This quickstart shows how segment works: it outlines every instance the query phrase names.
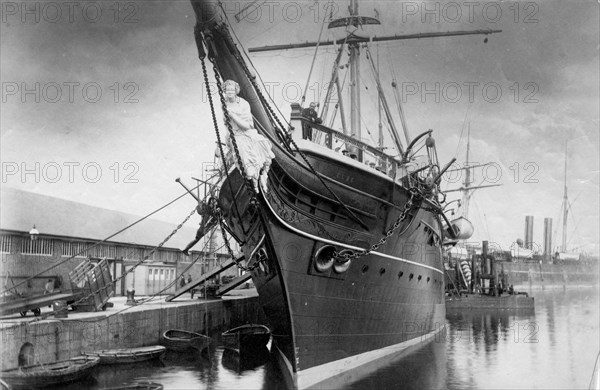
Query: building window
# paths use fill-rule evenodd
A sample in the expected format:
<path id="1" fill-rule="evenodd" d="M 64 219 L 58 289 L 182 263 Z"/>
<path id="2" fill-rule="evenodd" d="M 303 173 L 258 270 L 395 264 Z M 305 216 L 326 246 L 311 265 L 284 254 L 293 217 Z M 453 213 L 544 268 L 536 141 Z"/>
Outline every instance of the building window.
<path id="1" fill-rule="evenodd" d="M 1 235 L 0 238 L 0 253 L 4 253 L 8 254 L 13 252 L 13 247 L 15 240 L 16 239 L 12 236 L 8 235 Z"/>
<path id="2" fill-rule="evenodd" d="M 113 245 L 100 244 L 91 249 L 91 255 L 94 257 L 100 258 L 104 258 L 104 257 L 113 259 L 116 258 L 116 247 Z"/>
<path id="3" fill-rule="evenodd" d="M 88 257 L 87 249 L 91 246 L 86 242 L 63 242 L 62 249 L 62 256 Z"/>
<path id="4" fill-rule="evenodd" d="M 26 254 L 30 254 L 50 256 L 53 254 L 53 240 L 49 239 L 39 238 L 35 240 L 22 239 L 21 253 Z"/>

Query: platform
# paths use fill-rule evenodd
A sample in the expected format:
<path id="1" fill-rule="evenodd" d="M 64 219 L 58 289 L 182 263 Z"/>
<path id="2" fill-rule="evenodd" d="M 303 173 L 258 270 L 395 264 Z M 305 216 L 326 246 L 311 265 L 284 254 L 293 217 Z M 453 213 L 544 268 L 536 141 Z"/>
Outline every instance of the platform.
<path id="1" fill-rule="evenodd" d="M 534 298 L 523 294 L 521 294 L 494 296 L 475 294 L 463 294 L 459 297 L 456 296 L 446 297 L 446 307 L 447 311 L 456 310 L 484 309 L 495 310 L 534 310 Z"/>

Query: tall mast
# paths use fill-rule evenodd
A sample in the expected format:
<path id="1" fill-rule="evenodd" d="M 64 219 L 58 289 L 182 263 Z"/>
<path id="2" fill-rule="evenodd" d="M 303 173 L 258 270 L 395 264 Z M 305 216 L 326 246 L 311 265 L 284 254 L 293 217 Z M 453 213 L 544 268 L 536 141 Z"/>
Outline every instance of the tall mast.
<path id="1" fill-rule="evenodd" d="M 465 171 L 465 180 L 463 184 L 462 209 L 462 216 L 468 219 L 469 204 L 470 196 L 471 174 L 471 169 L 469 165 L 470 141 L 470 122 L 468 122 L 468 134 L 466 154 Z"/>
<path id="2" fill-rule="evenodd" d="M 476 189 L 499 186 L 502 184 L 493 184 L 472 186 L 471 170 L 478 167 L 482 167 L 492 164 L 489 163 L 470 165 L 469 159 L 470 149 L 470 122 L 467 122 L 468 129 L 468 133 L 466 153 L 466 159 L 465 166 L 461 168 L 449 169 L 445 172 L 461 171 L 465 170 L 465 180 L 460 188 L 444 190 L 445 193 L 454 192 L 462 192 L 461 205 L 461 216 L 468 219 L 470 198 Z"/>
<path id="3" fill-rule="evenodd" d="M 563 207 L 563 222 L 562 239 L 561 252 L 567 252 L 566 241 L 567 226 L 568 208 L 567 184 L 567 140 L 565 140 L 565 150 L 564 173 L 564 184 Z"/>
<path id="4" fill-rule="evenodd" d="M 382 110 L 381 104 L 381 100 L 379 97 L 378 102 L 378 147 L 382 152 L 384 149 L 383 131 L 381 110 Z M 377 47 L 377 74 L 379 74 L 379 63 L 380 65 L 379 56 L 379 47 Z"/>
<path id="5" fill-rule="evenodd" d="M 351 136 L 359 140 L 362 140 L 361 128 L 360 117 L 361 119 L 360 106 L 360 78 L 359 59 L 360 51 L 358 42 L 354 41 L 349 43 L 349 52 L 350 56 L 349 60 L 350 66 L 350 98 L 351 120 L 350 129 L 351 127 Z M 358 0 L 350 0 L 350 17 L 358 17 Z"/>

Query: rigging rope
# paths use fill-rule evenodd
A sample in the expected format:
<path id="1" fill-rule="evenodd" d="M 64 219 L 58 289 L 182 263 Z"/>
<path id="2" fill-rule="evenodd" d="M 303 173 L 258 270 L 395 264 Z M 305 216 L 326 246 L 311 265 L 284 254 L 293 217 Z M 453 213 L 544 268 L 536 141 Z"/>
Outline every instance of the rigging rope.
<path id="1" fill-rule="evenodd" d="M 204 56 L 200 57 L 201 62 L 204 80 L 206 86 L 213 124 L 217 138 L 217 142 L 225 174 L 225 176 L 228 174 L 229 170 L 224 151 L 223 146 L 224 145 L 221 139 L 213 101 L 212 99 L 212 95 L 210 91 L 207 69 Z M 234 206 L 237 216 L 237 217 L 241 219 L 241 214 L 237 206 L 237 202 L 234 202 Z M 233 197 L 234 192 L 230 181 L 228 181 L 228 185 Z M 217 78 L 216 72 L 215 79 Z"/>
<path id="2" fill-rule="evenodd" d="M 9 289 L 7 289 L 0 291 L 0 295 L 21 285 L 61 265 L 90 250 L 116 236 L 141 222 L 156 213 L 169 206 L 189 193 L 186 192 L 169 202 L 148 214 L 113 234 L 107 237 L 102 240 L 95 243 L 91 246 L 80 251 L 74 255 L 73 255 L 34 275 L 20 282 Z M 200 186 L 200 184 L 191 190 L 192 191 Z"/>
<path id="3" fill-rule="evenodd" d="M 136 269 L 140 265 L 144 262 L 168 241 L 176 232 L 180 230 L 183 226 L 196 212 L 196 207 L 191 212 L 162 242 L 156 246 L 145 256 L 128 270 L 119 277 L 112 282 L 89 294 L 72 303 L 67 305 L 59 310 L 58 312 L 64 311 L 68 310 L 69 307 L 73 307 L 88 300 L 90 298 L 96 294 L 101 292 L 111 287 Z M 55 313 L 51 314 L 47 314 L 40 319 L 42 320 Z"/>
<path id="4" fill-rule="evenodd" d="M 317 42 L 313 56 L 312 60 L 311 65 L 307 79 L 306 85 L 303 91 L 302 92 L 302 96 L 300 106 L 304 108 L 304 104 L 306 96 L 306 92 L 308 89 L 313 70 L 321 40 L 322 35 L 327 18 L 325 14 Z"/>

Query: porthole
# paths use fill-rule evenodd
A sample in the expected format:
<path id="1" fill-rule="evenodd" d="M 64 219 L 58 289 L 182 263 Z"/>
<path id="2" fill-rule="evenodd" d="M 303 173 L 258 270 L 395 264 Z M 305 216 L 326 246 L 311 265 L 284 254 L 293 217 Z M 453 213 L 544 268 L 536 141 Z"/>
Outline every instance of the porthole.
<path id="1" fill-rule="evenodd" d="M 430 277 L 427 277 L 427 283 L 431 282 L 430 281 Z"/>
<path id="2" fill-rule="evenodd" d="M 338 255 L 335 260 L 333 267 L 335 272 L 337 273 L 341 273 L 346 272 L 349 268 L 351 264 L 352 260 L 344 258 L 347 255 L 352 255 L 355 253 L 351 250 L 345 249 L 341 251 L 340 251 Z"/>
<path id="3" fill-rule="evenodd" d="M 334 262 L 334 258 L 336 251 L 335 247 L 330 245 L 325 245 L 317 250 L 314 256 L 315 269 L 320 272 L 325 272 L 329 270 L 332 266 Z"/>
<path id="4" fill-rule="evenodd" d="M 400 271 L 398 274 L 398 278 L 401 278 L 403 275 L 403 271 Z"/>
<path id="5" fill-rule="evenodd" d="M 418 281 L 421 281 L 422 277 L 420 274 L 418 277 Z"/>
<path id="6" fill-rule="evenodd" d="M 362 266 L 361 270 L 363 274 L 367 272 L 369 268 L 368 265 L 363 265 L 363 268 Z"/>
<path id="7" fill-rule="evenodd" d="M 412 280 L 414 276 L 414 275 L 412 272 L 409 276 L 409 279 Z"/>
<path id="8" fill-rule="evenodd" d="M 380 268 L 379 272 L 380 276 L 384 275 L 386 271 L 385 268 Z"/>

